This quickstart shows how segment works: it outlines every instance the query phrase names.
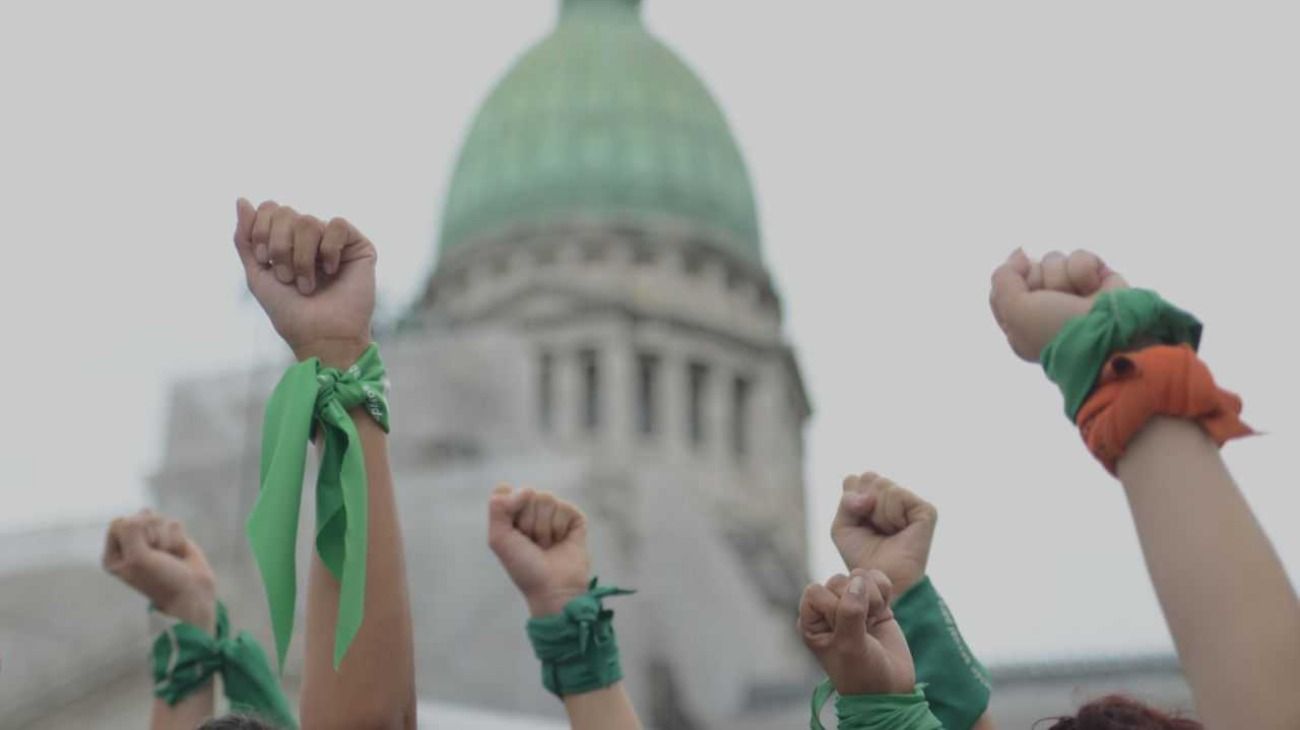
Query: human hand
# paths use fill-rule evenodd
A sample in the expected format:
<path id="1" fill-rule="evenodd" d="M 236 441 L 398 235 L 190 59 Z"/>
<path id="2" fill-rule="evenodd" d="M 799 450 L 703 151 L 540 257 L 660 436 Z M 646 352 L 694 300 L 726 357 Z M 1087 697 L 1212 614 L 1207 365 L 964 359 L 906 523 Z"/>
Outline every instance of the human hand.
<path id="1" fill-rule="evenodd" d="M 850 475 L 844 479 L 842 497 L 831 528 L 831 537 L 845 563 L 847 569 L 880 570 L 888 576 L 895 591 L 901 595 L 922 579 L 925 573 L 938 516 L 936 508 L 906 489 L 872 472 L 857 476 Z"/>
<path id="2" fill-rule="evenodd" d="M 498 559 L 525 598 L 532 616 L 537 617 L 559 613 L 570 600 L 588 591 L 590 561 L 586 546 L 586 518 L 576 506 L 547 492 L 536 492 L 527 488 L 516 491 L 505 484 L 494 489 L 489 501 L 488 542 Z"/>
<path id="3" fill-rule="evenodd" d="M 882 571 L 854 569 L 850 576 L 836 575 L 824 585 L 813 583 L 804 590 L 797 627 L 805 644 L 814 655 L 840 695 L 903 694 L 914 692 L 916 681 L 914 664 L 904 636 L 890 608 L 893 590 L 889 579 Z"/>
<path id="4" fill-rule="evenodd" d="M 242 197 L 237 203 L 237 223 L 233 238 L 246 274 L 248 286 L 269 317 L 275 329 L 302 361 L 315 356 L 328 366 L 343 368 L 350 367 L 371 343 L 371 324 L 375 303 L 375 268 L 377 253 L 374 245 L 346 220 L 334 217 L 327 223 L 267 200 L 256 209 Z"/>
<path id="5" fill-rule="evenodd" d="M 105 570 L 145 596 L 159 611 L 211 632 L 215 623 L 216 579 L 200 547 L 189 539 L 180 523 L 146 509 L 134 515 L 113 520 L 108 529 L 102 561 Z"/>
<path id="6" fill-rule="evenodd" d="M 1128 284 L 1096 255 L 1085 251 L 1076 251 L 1068 257 L 1055 251 L 1048 254 L 1039 262 L 1032 262 L 1022 250 L 1018 249 L 992 275 L 990 302 L 995 317 L 1014 352 L 1024 360 L 1037 362 L 1042 351 L 1069 320 L 1088 313 L 1097 296 L 1106 291 L 1127 288 Z"/>

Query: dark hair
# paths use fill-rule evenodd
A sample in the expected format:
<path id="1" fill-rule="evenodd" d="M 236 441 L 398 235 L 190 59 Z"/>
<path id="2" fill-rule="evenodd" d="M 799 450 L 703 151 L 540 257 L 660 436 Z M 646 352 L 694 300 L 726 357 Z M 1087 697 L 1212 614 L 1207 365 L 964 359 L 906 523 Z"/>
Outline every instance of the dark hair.
<path id="1" fill-rule="evenodd" d="M 1148 706 L 1131 698 L 1120 695 L 1110 695 L 1088 703 L 1081 707 L 1074 716 L 1054 718 L 1039 722 L 1056 721 L 1046 730 L 1204 730 L 1203 725 L 1195 720 L 1166 713 Z"/>
<path id="2" fill-rule="evenodd" d="M 196 730 L 278 730 L 275 726 L 255 717 L 247 715 L 231 714 L 209 720 L 200 725 Z"/>

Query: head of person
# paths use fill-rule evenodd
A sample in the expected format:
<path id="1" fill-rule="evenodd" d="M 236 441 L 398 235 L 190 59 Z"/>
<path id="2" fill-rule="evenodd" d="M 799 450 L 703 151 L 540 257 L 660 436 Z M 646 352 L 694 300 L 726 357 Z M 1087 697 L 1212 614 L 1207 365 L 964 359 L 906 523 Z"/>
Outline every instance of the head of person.
<path id="1" fill-rule="evenodd" d="M 196 730 L 278 730 L 277 727 L 255 717 L 244 715 L 232 714 L 208 720 L 201 725 Z"/>
<path id="2" fill-rule="evenodd" d="M 1074 716 L 1055 718 L 1043 722 L 1054 722 L 1045 730 L 1203 730 L 1203 725 L 1195 720 L 1168 714 L 1130 698 L 1118 695 L 1111 695 L 1088 703 L 1081 707 Z"/>

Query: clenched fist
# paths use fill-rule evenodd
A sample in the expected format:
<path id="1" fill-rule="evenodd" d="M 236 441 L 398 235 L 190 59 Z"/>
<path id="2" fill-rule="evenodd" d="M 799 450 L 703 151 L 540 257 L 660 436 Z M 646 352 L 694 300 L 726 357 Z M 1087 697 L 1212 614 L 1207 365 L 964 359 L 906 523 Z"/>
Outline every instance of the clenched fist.
<path id="1" fill-rule="evenodd" d="M 938 515 L 934 507 L 911 492 L 874 473 L 868 472 L 858 476 L 846 477 L 843 484 L 843 494 L 831 528 L 832 539 L 848 569 L 879 570 L 888 576 L 895 590 L 901 594 L 921 580 L 925 573 Z"/>
<path id="2" fill-rule="evenodd" d="M 144 509 L 135 515 L 113 520 L 107 534 L 102 563 L 107 571 L 143 595 L 161 612 L 210 631 L 215 622 L 216 581 L 212 570 L 199 546 L 189 539 L 181 523 Z"/>
<path id="3" fill-rule="evenodd" d="M 1068 320 L 1088 313 L 1098 295 L 1109 290 L 1127 288 L 1128 284 L 1096 255 L 1085 251 L 1076 251 L 1067 257 L 1059 252 L 1050 252 L 1039 262 L 1032 262 L 1022 250 L 1018 250 L 993 272 L 990 299 L 993 314 L 1014 352 L 1024 360 L 1036 362 L 1042 352 Z"/>
<path id="4" fill-rule="evenodd" d="M 586 518 L 577 507 L 546 492 L 536 492 L 527 488 L 516 491 L 508 486 L 498 486 L 489 499 L 488 543 L 515 584 L 524 596 L 532 616 L 537 617 L 559 613 L 569 601 L 588 590 L 590 563 L 586 545 Z"/>
<path id="5" fill-rule="evenodd" d="M 907 694 L 915 690 L 916 679 L 914 664 L 904 636 L 890 608 L 893 588 L 888 577 L 880 570 L 853 570 L 850 576 L 836 575 L 824 585 L 813 583 L 804 590 L 797 627 L 805 644 L 814 655 L 840 695 L 886 694 Z"/>
<path id="6" fill-rule="evenodd" d="M 301 360 L 316 356 L 329 366 L 343 368 L 350 367 L 371 342 L 371 321 L 375 304 L 376 247 L 343 218 L 333 218 L 327 223 L 271 201 L 264 202 L 255 209 L 245 198 L 238 201 L 234 243 L 246 273 L 248 286 L 269 317 L 275 329 Z"/>

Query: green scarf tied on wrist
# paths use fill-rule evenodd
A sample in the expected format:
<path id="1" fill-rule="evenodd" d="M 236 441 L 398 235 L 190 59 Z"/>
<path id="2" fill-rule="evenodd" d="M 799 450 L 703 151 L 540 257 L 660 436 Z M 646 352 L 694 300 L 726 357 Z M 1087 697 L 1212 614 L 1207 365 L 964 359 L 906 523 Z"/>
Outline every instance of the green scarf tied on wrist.
<path id="1" fill-rule="evenodd" d="M 218 601 L 215 636 L 188 623 L 178 622 L 167 628 L 154 642 L 153 657 L 154 694 L 169 705 L 175 705 L 205 685 L 214 674 L 220 674 L 225 694 L 234 712 L 253 715 L 284 728 L 296 730 L 298 726 L 261 646 L 248 632 L 241 632 L 231 638 L 227 613 L 224 605 Z"/>
<path id="2" fill-rule="evenodd" d="M 558 697 L 585 693 L 610 686 L 622 679 L 617 643 L 612 624 L 613 611 L 603 607 L 602 600 L 607 597 L 631 594 L 635 591 L 606 586 L 597 587 L 597 579 L 593 578 L 587 592 L 569 601 L 560 613 L 530 619 L 525 627 L 537 657 L 542 663 L 542 679 L 544 687 Z"/>
<path id="3" fill-rule="evenodd" d="M 270 609 L 279 665 L 283 667 L 293 629 L 296 595 L 295 548 L 307 443 L 318 432 L 322 434 L 323 447 L 316 487 L 316 550 L 324 565 L 341 585 L 332 661 L 336 670 L 363 621 L 366 573 L 368 491 L 363 453 L 349 409 L 362 406 L 386 432 L 389 428 L 386 372 L 375 344 L 371 344 L 354 365 L 344 371 L 324 366 L 314 357 L 289 367 L 267 403 L 263 429 L 260 492 L 246 526 L 251 548 L 262 575 Z"/>
<path id="4" fill-rule="evenodd" d="M 991 693 L 991 680 L 987 671 L 966 644 L 946 604 L 939 595 L 928 577 L 924 577 L 893 602 L 892 609 L 912 653 L 918 683 L 924 683 L 931 711 L 947 730 L 969 730 L 987 710 Z"/>
<path id="5" fill-rule="evenodd" d="M 839 730 L 943 730 L 944 727 L 931 711 L 924 692 L 924 685 L 918 685 L 915 691 L 909 694 L 855 695 L 837 697 L 836 705 Z M 828 679 L 815 688 L 812 700 L 811 730 L 826 730 L 820 720 L 820 711 L 835 690 Z"/>
<path id="6" fill-rule="evenodd" d="M 1088 314 L 1070 320 L 1040 354 L 1040 361 L 1049 378 L 1060 388 L 1064 397 L 1066 413 L 1072 423 L 1095 386 L 1106 360 L 1113 354 L 1143 344 L 1188 344 L 1194 349 L 1198 348 L 1203 326 L 1194 316 L 1168 303 L 1153 291 L 1141 289 L 1124 289 L 1101 293 Z"/>

